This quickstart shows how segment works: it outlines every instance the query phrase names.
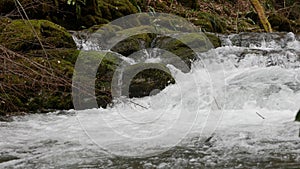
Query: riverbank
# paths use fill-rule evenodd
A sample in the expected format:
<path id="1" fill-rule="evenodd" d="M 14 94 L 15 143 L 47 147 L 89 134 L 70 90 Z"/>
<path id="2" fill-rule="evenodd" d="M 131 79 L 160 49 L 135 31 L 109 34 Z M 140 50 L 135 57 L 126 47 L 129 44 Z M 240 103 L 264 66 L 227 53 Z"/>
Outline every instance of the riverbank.
<path id="1" fill-rule="evenodd" d="M 27 0 L 20 0 L 17 9 L 14 2 L 2 0 L 0 4 L 1 17 L 0 22 L 0 39 L 1 61 L 0 72 L 1 89 L 0 98 L 0 115 L 5 116 L 28 113 L 43 113 L 55 110 L 73 109 L 71 90 L 74 65 L 80 51 L 76 45 L 69 30 L 73 30 L 90 33 L 96 30 L 102 25 L 120 17 L 139 12 L 158 12 L 171 13 L 186 18 L 204 32 L 227 34 L 242 32 L 263 32 L 257 15 L 251 7 L 250 2 L 225 0 L 205 1 L 201 2 L 180 0 L 168 1 L 150 1 L 122 0 L 113 2 L 92 0 L 82 1 L 45 0 L 33 3 Z M 263 5 L 270 22 L 275 31 L 281 31 L 299 33 L 300 4 L 290 1 L 286 4 L 269 1 L 264 1 Z M 149 95 L 151 91 L 157 87 L 161 90 L 171 83 L 176 83 L 166 72 L 155 70 L 148 70 L 135 77 L 131 90 L 133 97 L 141 97 Z M 111 79 L 119 61 L 115 56 L 105 58 L 98 70 L 96 85 L 98 90 L 96 92 L 98 105 L 105 108 L 112 100 L 110 85 Z M 122 44 L 115 50 L 127 56 L 129 47 L 131 52 L 140 50 L 139 42 L 143 42 L 149 46 L 156 37 L 150 34 L 143 34 L 132 38 Z M 176 43 L 172 43 L 176 45 L 167 48 L 172 51 L 177 52 L 184 61 L 190 65 L 190 60 L 195 60 L 195 56 L 185 53 L 186 48 Z M 221 43 L 218 37 L 212 34 L 206 34 L 215 47 L 219 47 Z M 124 44 L 131 44 L 128 46 L 124 49 Z M 30 21 L 26 20 L 26 15 Z"/>

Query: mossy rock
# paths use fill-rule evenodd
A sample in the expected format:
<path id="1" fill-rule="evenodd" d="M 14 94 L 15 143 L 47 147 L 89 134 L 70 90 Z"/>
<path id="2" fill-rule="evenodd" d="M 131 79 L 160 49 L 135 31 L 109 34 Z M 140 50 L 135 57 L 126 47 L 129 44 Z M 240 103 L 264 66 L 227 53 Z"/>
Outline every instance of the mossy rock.
<path id="1" fill-rule="evenodd" d="M 26 111 L 25 106 L 24 104 L 19 97 L 14 95 L 13 93 L 8 92 L 6 93 L 1 93 L 0 96 L 0 108 L 1 106 L 0 112 L 0 116 L 5 116 L 10 112 L 17 112 Z M 2 81 L 1 83 L 3 83 Z"/>
<path id="2" fill-rule="evenodd" d="M 121 41 L 112 48 L 112 51 L 119 53 L 125 56 L 128 56 L 133 53 L 139 51 L 143 49 L 152 48 L 157 48 L 166 50 L 172 52 L 182 58 L 185 62 L 190 64 L 190 61 L 196 59 L 194 52 L 185 44 L 187 44 L 191 47 L 197 52 L 204 52 L 214 47 L 220 47 L 221 43 L 219 38 L 215 35 L 208 33 L 204 34 L 200 32 L 196 32 L 194 33 L 184 33 L 179 36 L 179 40 L 168 36 L 164 36 L 159 34 L 158 35 L 150 33 L 143 33 L 129 37 Z M 155 32 L 153 27 L 147 26 L 141 26 L 137 27 L 118 31 L 111 30 L 116 34 L 124 36 L 125 35 L 131 35 L 138 32 Z M 100 33 L 109 34 L 110 31 L 109 28 L 107 30 L 99 29 Z M 174 32 L 173 30 L 169 30 L 165 29 L 166 32 Z M 183 44 L 182 42 L 187 43 Z"/>
<path id="3" fill-rule="evenodd" d="M 5 27 L 2 31 L 0 35 L 0 43 L 9 49 L 15 51 L 27 51 L 31 50 L 42 49 L 41 42 L 45 49 L 63 48 L 76 48 L 75 42 L 73 40 L 71 34 L 67 32 L 64 28 L 49 21 L 43 20 L 31 20 L 27 21 L 21 20 L 14 20 L 8 23 L 7 23 Z"/>
<path id="4" fill-rule="evenodd" d="M 163 89 L 170 84 L 175 82 L 169 70 L 166 66 L 165 64 L 159 63 L 137 63 L 139 64 L 130 65 L 126 66 L 123 71 L 122 82 L 123 80 L 122 86 L 117 88 L 117 90 L 122 90 L 117 93 L 121 93 L 121 95 L 131 97 L 129 98 L 136 97 L 141 97 L 148 96 L 157 90 L 159 91 Z"/>
<path id="5" fill-rule="evenodd" d="M 35 113 L 37 112 L 39 113 L 48 112 L 54 110 L 68 110 L 73 108 L 73 105 L 71 93 L 70 91 L 66 92 L 58 91 L 41 91 L 39 96 L 34 96 L 28 100 L 28 101 L 26 104 L 28 108 L 28 110 L 27 111 Z"/>
<path id="6" fill-rule="evenodd" d="M 123 29 L 117 32 L 119 34 L 124 35 L 128 35 L 126 36 L 138 33 L 140 34 L 145 33 L 151 32 L 155 32 L 155 28 L 151 26 L 147 25 L 139 25 L 141 26 L 125 29 Z"/>
<path id="7" fill-rule="evenodd" d="M 154 94 L 153 92 L 162 90 L 167 86 L 170 84 L 174 84 L 176 82 L 170 74 L 170 72 L 166 72 L 159 69 L 147 69 L 138 73 L 132 80 L 129 87 L 129 97 L 139 97 L 148 96 Z M 158 92 L 154 93 L 157 94 L 157 93 Z"/>
<path id="8" fill-rule="evenodd" d="M 155 47 L 166 50 L 176 55 L 190 67 L 191 66 L 191 62 L 197 59 L 197 53 L 204 52 L 205 52 L 213 48 L 211 41 L 214 41 L 215 45 L 218 46 L 217 41 L 218 38 L 213 35 L 208 35 L 212 38 L 211 39 L 210 41 L 205 34 L 201 33 L 185 33 L 187 34 L 182 34 L 176 38 L 174 37 L 170 37 L 166 36 L 158 37 L 155 44 Z"/>
<path id="9" fill-rule="evenodd" d="M 4 74 L 4 78 L 1 82 L 6 92 L 0 96 L 1 107 L 3 107 L 5 111 L 4 113 L 19 112 L 21 111 L 26 112 L 45 112 L 56 109 L 73 109 L 71 93 L 71 81 L 73 74 L 75 61 L 79 51 L 70 49 L 63 49 L 53 50 L 48 49 L 46 58 L 43 50 L 34 51 L 30 51 L 24 56 L 13 57 L 13 59 L 15 66 L 11 65 L 10 66 L 13 70 Z M 13 73 L 18 71 L 23 73 Z M 16 66 L 21 65 L 23 66 Z"/>
<path id="10" fill-rule="evenodd" d="M 122 88 L 122 95 L 132 97 L 140 97 L 149 96 L 150 92 L 156 89 L 162 90 L 171 83 L 174 83 L 174 81 L 170 74 L 169 70 L 162 64 L 154 64 L 160 68 L 158 69 L 149 69 L 141 71 L 137 69 L 146 67 L 150 64 L 145 65 L 145 63 L 142 63 L 130 66 L 126 66 L 123 71 L 123 80 L 124 80 Z M 106 107 L 110 103 L 112 102 L 112 90 L 114 90 L 112 87 L 112 82 L 115 75 L 116 68 L 120 68 L 122 60 L 118 59 L 117 55 L 109 54 L 101 57 L 104 57 L 99 67 L 97 72 L 95 85 L 96 91 L 96 95 L 98 106 L 102 107 Z M 132 77 L 132 81 L 127 81 L 127 76 L 136 73 L 134 77 Z"/>
<path id="11" fill-rule="evenodd" d="M 112 51 L 119 53 L 125 56 L 128 56 L 133 53 L 141 50 L 150 47 L 152 39 L 151 36 L 153 35 L 149 34 L 139 34 L 127 38 L 115 45 L 111 50 Z"/>
<path id="12" fill-rule="evenodd" d="M 73 108 L 72 102 L 71 91 L 71 79 L 73 74 L 74 68 L 74 64 L 68 61 L 61 59 L 65 56 L 61 56 L 61 58 L 56 58 L 50 57 L 47 60 L 43 57 L 29 57 L 31 61 L 42 65 L 48 67 L 50 63 L 50 69 L 47 71 L 53 74 L 48 75 L 42 72 L 42 70 L 37 70 L 41 73 L 41 77 L 37 76 L 33 80 L 26 78 L 18 77 L 22 81 L 26 81 L 24 88 L 26 89 L 22 91 L 23 98 L 22 96 L 22 102 L 27 111 L 34 112 L 47 112 L 47 110 L 62 109 L 69 109 Z M 29 67 L 32 67 L 33 70 L 35 68 L 30 65 L 26 65 Z M 31 74 L 30 70 L 27 70 L 29 75 Z"/>
<path id="13" fill-rule="evenodd" d="M 12 20 L 6 17 L 0 17 L 0 32 L 3 32 L 6 26 L 7 25 L 11 23 L 12 21 Z"/>
<path id="14" fill-rule="evenodd" d="M 197 58 L 195 51 L 196 52 L 205 52 L 214 47 L 221 47 L 221 41 L 216 35 L 208 33 L 205 34 L 200 32 L 196 32 L 194 33 L 184 33 L 177 37 L 180 39 L 173 38 L 168 36 L 159 35 L 148 33 L 144 33 L 132 36 L 120 42 L 112 48 L 112 51 L 119 53 L 125 56 L 128 56 L 133 53 L 139 51 L 143 49 L 152 48 L 157 48 L 168 51 L 176 55 L 181 58 L 184 62 L 190 66 L 191 62 Z M 152 29 L 152 27 L 146 26 L 141 26 L 139 27 L 122 30 L 117 32 L 117 34 L 125 35 L 129 35 L 135 32 L 146 32 Z M 172 30 L 164 30 L 168 32 L 172 32 Z"/>
<path id="15" fill-rule="evenodd" d="M 108 54 L 104 56 L 100 56 L 103 57 L 103 58 L 98 68 L 96 76 L 95 87 L 95 91 L 97 103 L 99 107 L 103 107 L 106 108 L 108 104 L 110 104 L 112 101 L 112 92 L 111 94 L 112 89 L 111 88 L 112 80 L 115 71 L 121 61 L 116 55 L 109 53 Z"/>
<path id="16" fill-rule="evenodd" d="M 199 13 L 197 18 L 192 20 L 191 20 L 194 25 L 199 26 L 201 27 L 202 31 L 211 32 L 224 33 L 226 29 L 226 27 L 225 23 L 221 20 L 219 16 L 213 14 L 202 12 L 200 13 Z"/>
<path id="17" fill-rule="evenodd" d="M 219 37 L 217 35 L 209 33 L 205 33 L 205 34 L 213 46 L 213 47 L 218 48 L 216 47 L 221 47 L 221 41 Z"/>
<path id="18" fill-rule="evenodd" d="M 134 6 L 132 4 L 129 0 L 123 0 L 113 1 L 106 0 L 102 1 L 98 1 L 98 8 L 100 9 L 103 18 L 110 20 L 116 19 L 120 17 L 135 13 L 137 13 L 137 8 Z"/>
<path id="19" fill-rule="evenodd" d="M 157 89 L 161 90 L 171 83 L 175 82 L 170 73 L 168 68 L 164 64 L 144 63 L 138 64 L 125 66 L 122 78 L 123 82 L 123 86 L 121 86 L 121 95 L 131 97 L 141 97 L 148 96 L 153 90 Z M 113 90 L 116 90 L 113 85 L 113 79 L 115 75 L 116 76 L 115 72 L 117 68 L 120 70 L 122 61 L 116 55 L 112 53 L 105 56 L 98 56 L 104 58 L 98 68 L 95 84 L 97 102 L 99 107 L 105 107 L 112 102 L 112 94 Z M 148 65 L 152 65 L 152 69 L 149 69 L 144 70 Z M 129 82 L 128 79 L 133 79 Z M 133 77 L 127 77 L 133 75 Z M 158 69 L 153 69 L 153 67 L 156 68 Z"/>
<path id="20" fill-rule="evenodd" d="M 73 64 L 75 64 L 78 56 L 80 52 L 79 50 L 73 49 L 63 48 L 59 48 L 57 49 L 47 49 L 44 51 L 45 50 L 32 50 L 27 53 L 26 52 L 26 56 L 33 57 L 43 57 L 45 54 L 46 51 L 47 55 L 47 57 L 50 59 L 57 59 L 58 61 L 60 60 L 64 60 L 69 62 Z"/>
<path id="21" fill-rule="evenodd" d="M 116 1 L 104 0 L 86 0 L 88 1 L 84 4 L 86 5 L 80 5 L 81 13 L 77 13 L 77 24 L 69 28 L 72 29 L 79 29 L 83 27 L 87 27 L 88 28 L 94 25 L 101 24 L 105 24 L 111 21 L 130 14 L 137 13 L 137 8 L 128 0 L 120 0 Z M 74 11 L 75 7 L 74 5 L 73 9 Z"/>
<path id="22" fill-rule="evenodd" d="M 86 0 L 84 4 L 82 1 L 74 1 L 77 2 L 73 5 L 67 3 L 67 0 L 42 0 L 38 1 L 24 0 L 19 0 L 22 5 L 26 8 L 26 12 L 29 18 L 34 19 L 45 19 L 51 21 L 64 27 L 68 29 L 78 29 L 87 28 L 96 24 L 104 24 L 110 21 L 118 18 L 124 16 L 138 12 L 136 7 L 128 0 L 120 0 L 116 1 L 106 0 Z M 10 0 L 0 0 L 0 10 L 2 15 L 10 14 L 16 8 L 14 2 Z M 21 17 L 17 15 L 10 15 L 14 19 L 21 19 Z"/>
<path id="23" fill-rule="evenodd" d="M 237 24 L 233 25 L 232 25 L 233 27 L 232 31 L 239 32 L 261 32 L 261 26 L 260 28 L 261 23 L 259 22 L 258 24 L 255 22 L 250 18 L 243 18 L 239 19 Z"/>

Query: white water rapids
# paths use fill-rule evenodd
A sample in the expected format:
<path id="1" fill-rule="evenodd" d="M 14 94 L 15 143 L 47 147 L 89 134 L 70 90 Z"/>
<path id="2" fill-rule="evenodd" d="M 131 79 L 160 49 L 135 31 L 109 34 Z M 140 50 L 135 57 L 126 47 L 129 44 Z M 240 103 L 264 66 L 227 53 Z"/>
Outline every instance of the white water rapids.
<path id="1" fill-rule="evenodd" d="M 203 62 L 197 61 L 193 64 L 190 73 L 183 73 L 172 66 L 169 67 L 177 83 L 167 87 L 157 95 L 141 98 L 135 98 L 127 102 L 116 104 L 113 108 L 76 111 L 70 110 L 65 113 L 56 112 L 45 114 L 34 114 L 21 117 L 14 117 L 14 122 L 0 122 L 0 168 L 205 168 L 297 168 L 300 164 L 300 149 L 299 124 L 293 121 L 300 106 L 300 42 L 293 33 L 286 34 L 253 34 L 222 36 L 224 46 L 199 55 L 210 68 L 209 72 L 202 67 Z M 142 156 L 138 158 L 122 157 L 115 156 L 109 153 L 125 155 Z M 255 38 L 248 41 L 244 40 L 243 36 L 251 36 Z M 214 78 L 215 85 L 211 85 L 211 78 Z M 222 61 L 213 58 L 216 54 Z M 145 157 L 148 153 L 154 156 Z M 216 67 L 223 69 L 214 69 Z"/>

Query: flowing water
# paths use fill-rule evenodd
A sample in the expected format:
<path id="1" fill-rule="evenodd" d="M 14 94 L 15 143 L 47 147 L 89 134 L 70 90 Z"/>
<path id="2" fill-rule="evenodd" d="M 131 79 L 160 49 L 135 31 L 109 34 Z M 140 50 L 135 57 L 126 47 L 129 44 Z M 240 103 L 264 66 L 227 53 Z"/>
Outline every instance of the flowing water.
<path id="1" fill-rule="evenodd" d="M 236 35 L 221 36 L 223 46 L 198 55 L 202 59 L 193 63 L 190 73 L 184 73 L 172 66 L 167 65 L 176 81 L 175 85 L 170 85 L 156 95 L 137 99 L 120 98 L 112 108 L 77 111 L 73 110 L 43 114 L 35 114 L 18 117 L 14 117 L 14 122 L 0 122 L 0 168 L 300 168 L 300 149 L 299 124 L 293 121 L 300 106 L 300 42 L 298 37 L 291 33 L 258 34 L 254 33 L 244 33 Z M 94 46 L 84 43 L 86 49 Z"/>

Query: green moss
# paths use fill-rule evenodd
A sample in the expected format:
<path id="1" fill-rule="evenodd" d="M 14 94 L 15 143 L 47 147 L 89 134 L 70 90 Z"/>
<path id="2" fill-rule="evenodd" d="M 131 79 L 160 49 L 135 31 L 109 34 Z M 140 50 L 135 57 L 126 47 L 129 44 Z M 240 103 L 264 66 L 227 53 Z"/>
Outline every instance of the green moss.
<path id="1" fill-rule="evenodd" d="M 173 79 L 169 70 L 164 64 L 154 63 L 139 63 L 141 64 L 132 65 L 125 68 L 123 75 L 125 76 L 122 78 L 126 79 L 125 83 L 123 85 L 123 89 L 126 94 L 126 90 L 129 90 L 129 97 L 138 97 L 149 96 L 152 91 L 156 89 L 161 90 L 165 88 L 167 86 L 172 83 L 175 83 L 175 80 Z M 132 79 L 131 82 L 127 80 Z"/>
<path id="2" fill-rule="evenodd" d="M 66 0 L 43 0 L 39 1 L 23 0 L 19 0 L 21 4 L 25 7 L 26 12 L 29 18 L 34 19 L 46 19 L 55 23 L 63 26 L 68 29 L 78 29 L 87 28 L 96 24 L 102 24 L 120 17 L 135 13 L 137 13 L 137 8 L 128 0 L 120 0 L 116 1 L 106 0 L 87 0 L 84 4 L 79 1 L 74 5 L 69 5 Z M 2 15 L 10 14 L 15 8 L 15 3 L 10 0 L 0 0 L 0 10 Z M 21 19 L 21 17 L 17 16 L 12 17 Z"/>
<path id="3" fill-rule="evenodd" d="M 0 96 L 0 104 L 1 108 L 0 111 L 0 115 L 5 115 L 9 113 L 9 112 L 13 112 L 24 111 L 24 105 L 20 98 L 14 95 L 13 93 L 9 92 L 7 93 L 1 93 Z"/>
<path id="4" fill-rule="evenodd" d="M 212 32 L 224 33 L 226 29 L 226 26 L 220 18 L 219 16 L 208 13 L 202 12 L 200 14 L 199 12 L 197 19 L 192 20 L 193 24 L 197 25 L 195 26 L 200 26 L 203 31 Z"/>
<path id="5" fill-rule="evenodd" d="M 243 19 L 239 19 L 238 22 L 237 26 L 237 30 L 236 30 L 236 26 L 234 26 L 234 27 L 233 31 L 234 29 L 237 32 L 259 32 L 260 28 L 261 30 L 260 25 L 260 23 L 258 24 L 255 23 L 252 19 L 248 18 L 241 18 Z"/>
<path id="6" fill-rule="evenodd" d="M 51 59 L 64 60 L 69 62 L 73 64 L 75 64 L 75 63 L 80 52 L 79 50 L 73 49 L 62 48 L 58 49 L 46 49 L 45 51 L 43 50 L 32 50 L 27 53 L 26 56 L 31 57 L 44 57 L 46 51 L 47 54 L 47 57 Z"/>
<path id="7" fill-rule="evenodd" d="M 38 83 L 34 89 L 29 88 L 23 93 L 26 94 L 26 98 L 25 102 L 28 110 L 33 112 L 42 111 L 49 109 L 69 109 L 73 108 L 71 94 L 71 79 L 73 75 L 74 68 L 74 64 L 68 61 L 57 58 L 49 58 L 48 61 L 41 57 L 37 57 L 30 59 L 34 62 L 47 65 L 49 63 L 51 64 L 51 68 L 56 75 L 52 75 L 46 79 L 41 79 L 37 78 L 38 82 L 32 81 L 28 81 L 27 85 L 31 85 L 34 83 Z M 65 82 L 59 82 L 64 78 Z M 46 85 L 43 85 L 44 80 Z M 42 83 L 42 85 L 38 84 Z"/>
<path id="8" fill-rule="evenodd" d="M 47 58 L 42 50 L 35 51 L 31 51 L 26 54 L 26 59 L 19 57 L 14 58 L 14 63 L 17 65 L 21 64 L 24 66 L 17 66 L 10 72 L 5 74 L 4 80 L 2 82 L 6 93 L 0 96 L 1 103 L 4 103 L 6 113 L 22 111 L 29 112 L 47 112 L 48 110 L 59 109 L 73 109 L 71 93 L 71 80 L 73 76 L 74 66 L 79 51 L 70 49 L 61 50 L 47 50 Z M 18 71 L 22 71 L 21 75 Z"/>
<path id="9" fill-rule="evenodd" d="M 156 42 L 158 47 L 162 49 L 166 50 L 176 55 L 190 67 L 192 61 L 196 60 L 197 56 L 196 52 L 203 52 L 207 51 L 213 47 L 209 41 L 209 40 L 204 34 L 198 33 L 189 33 L 187 34 L 183 34 L 176 39 L 171 37 L 158 37 Z M 165 57 L 170 57 L 168 56 L 169 54 L 167 52 Z"/>
<path id="10" fill-rule="evenodd" d="M 137 74 L 133 79 L 130 84 L 129 91 L 129 97 L 139 97 L 148 96 L 155 90 L 162 90 L 167 86 L 172 83 L 175 83 L 175 81 L 170 74 L 158 69 L 146 69 Z"/>
<path id="11" fill-rule="evenodd" d="M 111 53 L 107 53 L 108 54 L 104 55 L 97 56 L 102 58 L 102 60 L 98 68 L 96 76 L 95 87 L 95 91 L 97 103 L 99 107 L 105 107 L 112 101 L 111 88 L 112 79 L 115 71 L 121 61 L 115 54 Z"/>
<path id="12" fill-rule="evenodd" d="M 26 51 L 36 49 L 40 49 L 42 48 L 39 41 L 39 39 L 45 48 L 77 48 L 71 36 L 65 29 L 60 26 L 48 21 L 44 20 L 32 20 L 28 21 L 18 20 L 14 20 L 7 24 L 0 35 L 0 43 L 6 47 L 12 50 L 17 51 Z"/>
<path id="13" fill-rule="evenodd" d="M 98 0 L 98 8 L 101 12 L 102 14 L 102 18 L 109 20 L 113 20 L 130 14 L 137 13 L 137 11 L 136 7 L 131 4 L 129 0 L 124 0 L 112 1 L 106 0 L 102 1 Z"/>
<path id="14" fill-rule="evenodd" d="M 137 33 L 143 34 L 141 33 L 155 32 L 155 29 L 151 26 L 146 25 L 142 25 L 142 26 L 131 28 L 118 31 L 119 34 L 126 35 L 131 35 Z"/>
<path id="15" fill-rule="evenodd" d="M 213 46 L 214 47 L 216 48 L 221 46 L 221 42 L 220 37 L 219 39 L 216 35 L 208 33 L 205 33 L 205 34 Z"/>
<path id="16" fill-rule="evenodd" d="M 152 39 L 149 34 L 138 34 L 125 39 L 114 46 L 111 50 L 115 52 L 119 53 L 125 56 L 129 56 L 131 54 L 140 50 L 144 48 L 150 47 Z"/>
<path id="17" fill-rule="evenodd" d="M 174 83 L 174 79 L 172 78 L 168 69 L 162 64 L 152 64 L 149 63 L 145 64 L 138 64 L 125 67 L 125 69 L 123 73 L 123 89 L 129 92 L 129 97 L 141 97 L 149 95 L 152 90 L 157 89 L 161 90 L 171 83 Z M 119 60 L 112 54 L 109 56 L 104 58 L 98 68 L 95 84 L 96 90 L 96 94 L 97 102 L 100 107 L 106 107 L 112 100 L 111 89 L 112 91 L 112 79 L 114 75 L 116 68 L 120 67 L 121 60 Z M 134 73 L 138 73 L 133 77 L 131 82 L 127 81 L 128 76 L 136 74 Z M 153 65 L 150 66 L 158 69 L 147 69 L 148 65 Z M 125 85 L 129 88 L 124 88 Z M 146 70 L 142 69 L 146 68 Z"/>
<path id="18" fill-rule="evenodd" d="M 12 22 L 12 20 L 6 17 L 0 17 L 0 32 L 3 32 L 6 26 L 7 25 Z"/>

